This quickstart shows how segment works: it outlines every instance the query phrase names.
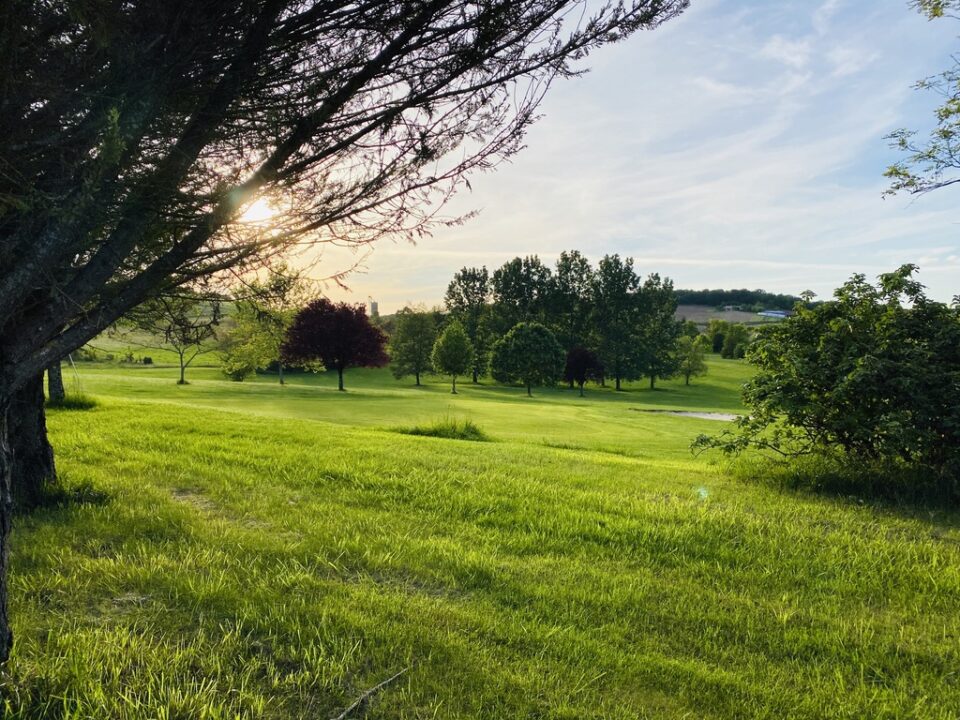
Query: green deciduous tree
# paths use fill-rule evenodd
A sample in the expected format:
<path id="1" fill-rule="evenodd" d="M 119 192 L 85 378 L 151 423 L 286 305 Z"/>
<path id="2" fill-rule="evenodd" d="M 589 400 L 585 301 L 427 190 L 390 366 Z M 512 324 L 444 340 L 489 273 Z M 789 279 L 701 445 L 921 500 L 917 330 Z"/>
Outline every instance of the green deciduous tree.
<path id="1" fill-rule="evenodd" d="M 960 60 L 954 54 L 952 66 L 938 75 L 920 81 L 915 85 L 919 89 L 932 91 L 945 98 L 936 111 L 936 125 L 924 142 L 916 140 L 916 131 L 903 128 L 896 130 L 888 136 L 892 146 L 906 155 L 904 159 L 888 167 L 884 175 L 890 179 L 889 195 L 903 191 L 916 194 L 928 192 L 960 182 Z M 959 0 L 915 0 L 910 4 L 931 20 L 946 17 L 957 18 L 960 8 Z"/>
<path id="2" fill-rule="evenodd" d="M 494 272 L 491 279 L 491 287 L 493 303 L 493 313 L 492 326 L 497 335 L 502 336 L 519 322 L 542 322 L 549 304 L 552 284 L 550 269 L 534 254 L 523 258 L 515 257 Z"/>
<path id="3" fill-rule="evenodd" d="M 709 345 L 708 336 L 700 335 L 693 337 L 683 334 L 677 341 L 678 373 L 684 377 L 685 385 L 689 385 L 691 378 L 706 374 L 708 368 L 704 357 Z"/>
<path id="4" fill-rule="evenodd" d="M 282 264 L 269 270 L 266 280 L 254 280 L 243 285 L 237 293 L 238 297 L 235 303 L 236 312 L 232 319 L 232 326 L 224 339 L 222 368 L 229 377 L 240 380 L 258 370 L 276 364 L 279 383 L 284 385 L 284 365 L 281 353 L 281 347 L 297 309 L 304 306 L 309 300 L 311 293 L 309 284 L 303 275 Z"/>
<path id="5" fill-rule="evenodd" d="M 477 383 L 486 368 L 486 358 L 491 334 L 489 324 L 489 309 L 488 304 L 491 295 L 490 278 L 486 267 L 476 268 L 464 267 L 455 274 L 447 289 L 444 302 L 451 317 L 462 324 L 475 350 L 474 366 L 472 370 L 473 382 Z"/>
<path id="6" fill-rule="evenodd" d="M 640 292 L 640 327 L 639 336 L 642 348 L 641 357 L 641 372 L 649 378 L 650 388 L 654 390 L 657 378 L 666 379 L 674 376 L 678 370 L 679 359 L 676 353 L 676 342 L 682 331 L 682 323 L 675 318 L 677 303 L 672 281 L 653 273 L 645 280 Z"/>
<path id="7" fill-rule="evenodd" d="M 925 469 L 938 483 L 944 483 L 955 498 L 960 490 L 960 307 L 931 301 L 924 295 L 922 286 L 912 278 L 915 267 L 909 264 L 881 277 L 876 287 L 858 274 L 835 292 L 834 299 L 811 308 L 798 307 L 795 316 L 777 325 L 764 327 L 746 355 L 758 370 L 744 388 L 744 401 L 750 410 L 733 433 L 697 440 L 701 447 L 718 446 L 733 453 L 747 447 L 768 448 L 787 455 L 840 451 L 848 458 L 864 464 L 885 463 Z"/>
<path id="8" fill-rule="evenodd" d="M 177 295 L 161 296 L 144 303 L 129 314 L 122 328 L 131 327 L 146 334 L 150 339 L 136 342 L 146 347 L 169 347 L 176 352 L 179 362 L 179 385 L 187 384 L 185 373 L 188 366 L 200 355 L 217 350 L 215 342 L 218 327 L 222 319 L 220 298 L 183 291 Z"/>
<path id="9" fill-rule="evenodd" d="M 555 384 L 563 373 L 565 361 L 564 352 L 549 329 L 540 323 L 525 323 L 517 325 L 494 345 L 491 355 L 491 374 L 497 381 L 506 383 L 519 382 L 526 386 L 527 396 L 532 396 L 532 387 Z"/>
<path id="10" fill-rule="evenodd" d="M 745 357 L 748 348 L 751 340 L 750 331 L 746 326 L 740 323 L 728 323 L 725 329 L 721 351 L 721 357 L 728 359 L 739 359 Z"/>
<path id="11" fill-rule="evenodd" d="M 730 325 L 729 321 L 714 318 L 709 320 L 706 332 L 710 347 L 712 352 L 718 354 L 722 351 L 726 334 Z"/>
<path id="12" fill-rule="evenodd" d="M 554 333 L 563 348 L 568 351 L 576 347 L 589 346 L 592 335 L 591 322 L 593 270 L 588 260 L 577 250 L 562 252 L 555 266 L 546 314 L 547 324 Z"/>
<path id="13" fill-rule="evenodd" d="M 417 309 L 405 308 L 396 314 L 394 331 L 389 344 L 392 374 L 398 379 L 408 375 L 414 375 L 416 385 L 420 386 L 421 375 L 430 371 L 432 364 L 432 351 L 437 338 L 437 326 L 434 314 L 422 308 Z"/>
<path id="14" fill-rule="evenodd" d="M 640 337 L 640 279 L 634 271 L 632 258 L 621 259 L 619 255 L 606 255 L 598 264 L 592 283 L 592 324 L 597 336 L 597 351 L 606 373 L 614 378 L 616 390 L 620 390 L 622 381 L 636 379 L 641 376 L 642 348 Z"/>
<path id="15" fill-rule="evenodd" d="M 434 369 L 438 374 L 450 375 L 452 382 L 452 394 L 457 394 L 456 383 L 457 376 L 462 376 L 471 371 L 475 360 L 475 351 L 466 332 L 461 324 L 455 320 L 448 323 L 437 339 L 433 347 L 431 355 L 431 362 Z"/>

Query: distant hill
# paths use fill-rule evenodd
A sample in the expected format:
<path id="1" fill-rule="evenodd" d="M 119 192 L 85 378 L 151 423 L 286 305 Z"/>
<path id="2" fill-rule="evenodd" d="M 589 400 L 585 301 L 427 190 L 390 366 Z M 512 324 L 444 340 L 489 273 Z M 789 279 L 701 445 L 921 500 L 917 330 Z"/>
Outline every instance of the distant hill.
<path id="1" fill-rule="evenodd" d="M 681 304 L 675 312 L 674 317 L 679 320 L 691 321 L 702 327 L 706 326 L 710 320 L 715 319 L 736 323 L 755 325 L 764 324 L 771 321 L 761 317 L 754 311 L 734 310 L 726 310 L 706 305 L 689 305 Z"/>

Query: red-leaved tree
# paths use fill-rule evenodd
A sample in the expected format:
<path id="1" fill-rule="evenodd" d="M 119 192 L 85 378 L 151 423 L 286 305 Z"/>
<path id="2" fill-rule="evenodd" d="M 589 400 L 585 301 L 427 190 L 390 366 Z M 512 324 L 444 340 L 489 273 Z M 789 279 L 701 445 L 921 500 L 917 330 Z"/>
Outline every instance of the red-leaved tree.
<path id="1" fill-rule="evenodd" d="M 351 367 L 382 367 L 388 364 L 389 358 L 385 350 L 387 338 L 382 331 L 372 325 L 366 315 L 363 306 L 344 303 L 335 304 L 326 299 L 319 299 L 310 303 L 295 316 L 281 349 L 285 361 L 292 363 L 322 362 L 327 369 L 336 369 L 338 373 L 338 389 L 344 392 L 343 371 Z"/>

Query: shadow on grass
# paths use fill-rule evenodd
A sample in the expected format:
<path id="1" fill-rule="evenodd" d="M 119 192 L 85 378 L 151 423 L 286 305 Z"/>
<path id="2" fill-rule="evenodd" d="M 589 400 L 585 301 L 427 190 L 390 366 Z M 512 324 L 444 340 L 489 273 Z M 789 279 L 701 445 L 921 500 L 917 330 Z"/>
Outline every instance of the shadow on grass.
<path id="1" fill-rule="evenodd" d="M 41 493 L 28 504 L 14 501 L 14 516 L 28 516 L 39 512 L 63 510 L 79 506 L 99 506 L 106 505 L 112 497 L 104 491 L 96 488 L 89 482 L 85 482 L 74 484 L 58 482 L 54 484 L 45 486 Z"/>
<path id="2" fill-rule="evenodd" d="M 786 491 L 832 498 L 850 503 L 892 512 L 902 517 L 948 524 L 960 528 L 960 479 L 937 476 L 927 469 L 889 463 L 868 464 L 837 456 L 808 456 L 784 461 L 767 458 L 742 458 L 732 462 L 731 469 L 736 477 L 753 482 L 760 482 Z"/>
<path id="3" fill-rule="evenodd" d="M 59 400 L 52 400 L 48 399 L 45 404 L 46 409 L 59 410 L 88 410 L 96 407 L 99 403 L 92 397 L 81 393 L 68 395 Z"/>

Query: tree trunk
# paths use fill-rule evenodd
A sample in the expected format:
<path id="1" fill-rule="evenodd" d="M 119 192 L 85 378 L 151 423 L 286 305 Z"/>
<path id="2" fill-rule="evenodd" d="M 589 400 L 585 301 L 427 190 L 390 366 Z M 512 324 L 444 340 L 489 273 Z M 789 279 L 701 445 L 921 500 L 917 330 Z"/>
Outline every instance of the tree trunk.
<path id="1" fill-rule="evenodd" d="M 179 385 L 183 385 L 187 384 L 185 378 L 185 370 L 186 366 L 184 362 L 184 357 L 182 353 L 179 357 L 180 361 L 180 377 L 178 383 Z"/>
<path id="2" fill-rule="evenodd" d="M 47 370 L 48 378 L 48 395 L 51 402 L 54 403 L 62 402 L 65 398 L 65 392 L 62 375 L 61 362 L 58 360 L 50 365 Z"/>
<path id="3" fill-rule="evenodd" d="M 0 665 L 8 660 L 13 640 L 8 614 L 7 589 L 8 551 L 12 508 L 11 485 L 13 453 L 9 441 L 8 415 L 10 404 L 8 399 L 0 396 Z"/>
<path id="4" fill-rule="evenodd" d="M 529 384 L 526 385 L 527 393 L 528 397 L 532 397 L 531 385 Z"/>
<path id="5" fill-rule="evenodd" d="M 620 376 L 615 376 L 615 388 L 616 392 L 621 390 L 621 380 Z"/>
<path id="6" fill-rule="evenodd" d="M 580 397 L 584 397 L 584 384 L 580 382 L 579 387 L 579 395 Z"/>
<path id="7" fill-rule="evenodd" d="M 473 384 L 478 384 L 478 381 L 479 375 L 478 371 L 475 367 L 472 372 L 472 380 Z"/>
<path id="8" fill-rule="evenodd" d="M 690 382 L 690 374 L 685 374 L 685 385 L 689 386 Z"/>
<path id="9" fill-rule="evenodd" d="M 452 394 L 457 394 L 456 385 L 456 376 L 452 376 Z"/>
<path id="10" fill-rule="evenodd" d="M 43 378 L 42 373 L 30 381 L 14 394 L 9 403 L 8 420 L 8 442 L 12 455 L 10 475 L 10 491 L 17 508 L 28 509 L 40 503 L 48 487 L 56 481 L 56 475 L 53 450 L 47 438 L 44 405 Z"/>
<path id="11" fill-rule="evenodd" d="M 285 384 L 283 372 L 283 363 L 278 361 L 278 366 L 279 382 L 280 386 Z"/>
<path id="12" fill-rule="evenodd" d="M 655 384 L 656 376 L 651 374 L 650 379 L 650 389 L 653 390 L 655 389 Z"/>
<path id="13" fill-rule="evenodd" d="M 419 387 L 420 385 L 421 387 L 420 377 L 420 373 L 416 371 L 415 376 L 415 381 L 416 379 L 415 385 Z"/>
<path id="14" fill-rule="evenodd" d="M 344 371 L 342 367 L 337 369 L 338 373 L 338 391 L 345 391 L 343 380 L 343 373 Z"/>

